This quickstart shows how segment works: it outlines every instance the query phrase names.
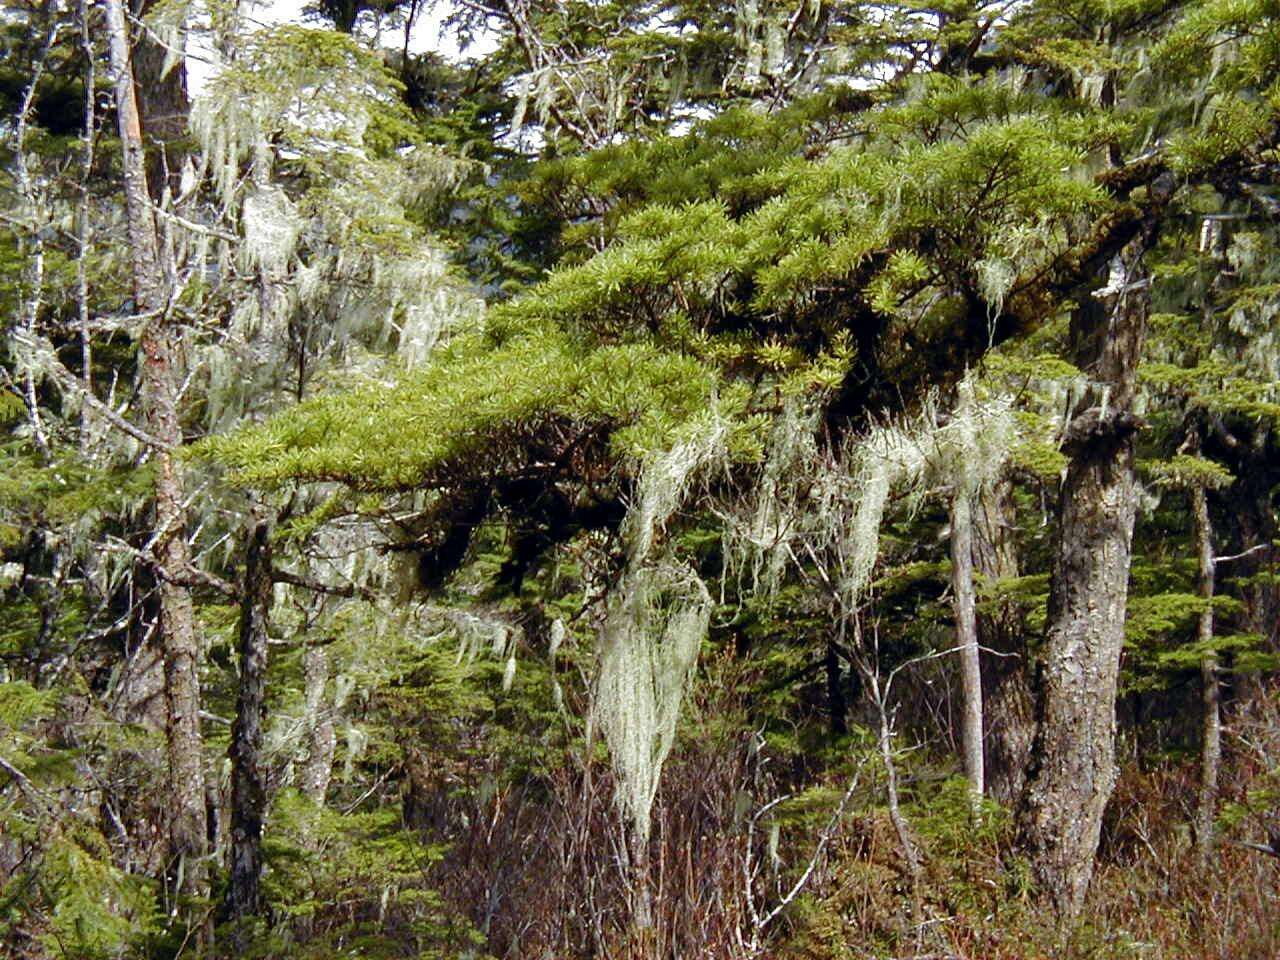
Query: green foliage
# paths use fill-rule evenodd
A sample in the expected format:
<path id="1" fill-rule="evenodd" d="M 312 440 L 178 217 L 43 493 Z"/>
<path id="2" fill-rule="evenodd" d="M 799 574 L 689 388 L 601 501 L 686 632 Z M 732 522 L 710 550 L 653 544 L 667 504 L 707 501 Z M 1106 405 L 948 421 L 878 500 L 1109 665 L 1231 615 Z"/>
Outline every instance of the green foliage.
<path id="1" fill-rule="evenodd" d="M 1211 460 L 1186 454 L 1179 454 L 1168 461 L 1150 461 L 1140 465 L 1150 475 L 1158 485 L 1178 488 L 1199 487 L 1207 489 L 1220 489 L 1228 486 L 1235 481 L 1234 475 L 1221 465 Z"/>
<path id="2" fill-rule="evenodd" d="M 393 387 L 372 383 L 361 390 L 330 394 L 301 404 L 262 428 L 204 442 L 202 452 L 230 466 L 238 484 L 276 485 L 293 480 L 340 480 L 363 490 L 402 490 L 429 485 L 433 478 L 477 468 L 477 456 L 498 454 L 500 463 L 522 456 L 517 445 L 522 434 L 545 420 L 560 418 L 609 430 L 613 452 L 620 457 L 636 457 L 671 441 L 684 425 L 714 402 L 716 378 L 696 361 L 639 344 L 602 348 L 585 353 L 550 332 L 512 339 L 490 350 L 480 341 L 456 342 L 425 370 L 404 377 Z M 742 405 L 741 394 L 726 390 L 717 401 L 730 411 Z"/>
<path id="3" fill-rule="evenodd" d="M 13 443 L 0 446 L 0 462 L 5 468 L 0 480 L 0 513 L 9 523 L 30 528 L 43 524 L 63 525 L 135 511 L 145 502 L 155 479 L 152 466 L 110 468 L 105 470 L 85 460 L 75 452 L 65 451 L 62 457 L 51 463 L 42 461 L 27 445 Z"/>
<path id="4" fill-rule="evenodd" d="M 50 905 L 49 929 L 42 937 L 46 949 L 77 958 L 117 957 L 125 949 L 140 942 L 158 926 L 159 916 L 152 883 L 145 878 L 127 874 L 110 862 L 110 851 L 103 837 L 94 831 L 82 830 L 76 836 L 56 838 L 45 850 L 40 872 L 40 886 L 43 897 Z"/>
<path id="5" fill-rule="evenodd" d="M 406 948 L 421 958 L 446 958 L 465 954 L 479 958 L 483 939 L 465 920 L 451 915 L 428 880 L 433 866 L 446 854 L 443 847 L 425 843 L 401 824 L 400 813 L 395 808 L 344 813 L 317 807 L 290 790 L 278 796 L 274 810 L 275 831 L 263 848 L 267 860 L 266 893 L 272 903 L 278 904 L 282 920 L 305 920 L 320 932 L 301 947 L 270 933 L 262 935 L 251 956 L 273 956 L 284 950 L 299 958 L 322 958 L 337 950 L 355 950 L 364 958 L 402 957 Z M 341 908 L 344 903 L 362 903 L 368 910 L 355 913 Z"/>
<path id="6" fill-rule="evenodd" d="M 266 737 L 266 902 L 245 957 L 606 954 L 627 921 L 604 746 L 588 721 L 597 642 L 648 473 L 708 423 L 726 424 L 728 453 L 679 489 L 654 541 L 720 592 L 662 789 L 652 858 L 664 872 L 656 918 L 669 953 L 727 956 L 753 933 L 741 900 L 745 817 L 771 798 L 790 794 L 761 824 L 760 890 L 798 878 L 856 762 L 867 775 L 806 887 L 760 945 L 767 956 L 1051 956 L 1050 941 L 1099 957 L 1138 951 L 1138 894 L 1101 885 L 1095 923 L 1060 941 L 1027 905 L 1031 884 L 1006 810 L 972 803 L 949 749 L 956 694 L 951 659 L 904 665 L 951 642 L 954 615 L 942 504 L 917 495 L 886 505 L 880 561 L 852 619 L 834 623 L 821 559 L 794 536 L 776 591 L 755 593 L 734 576 L 720 530 L 764 475 L 793 490 L 796 512 L 832 498 L 868 429 L 927 409 L 953 416 L 959 382 L 1011 405 L 1018 433 L 974 556 L 1015 576 L 977 575 L 979 624 L 999 637 L 1002 666 L 1031 678 L 1046 622 L 1067 426 L 1098 371 L 1076 366 L 1069 318 L 1104 283 L 1108 260 L 1135 231 L 1153 230 L 1150 330 L 1139 383 L 1141 495 L 1128 607 L 1124 691 L 1148 713 L 1120 718 L 1140 764 L 1185 784 L 1164 809 L 1140 799 L 1141 816 L 1180 822 L 1187 770 L 1170 766 L 1198 736 L 1199 670 L 1211 653 L 1224 675 L 1274 671 L 1275 573 L 1260 546 L 1274 535 L 1280 254 L 1275 224 L 1278 16 L 1270 0 L 879 3 L 477 2 L 455 12 L 462 29 L 493 25 L 500 48 L 472 66 L 376 50 L 357 36 L 291 25 L 214 38 L 232 51 L 193 113 L 193 137 L 148 152 L 175 175 L 159 218 L 180 289 L 163 321 L 181 347 L 180 429 L 200 441 L 185 456 L 195 570 L 182 573 L 200 624 L 205 764 L 220 780 L 238 686 L 236 585 L 246 513 L 277 515 Z M 129 703 L 130 691 L 162 677 L 135 673 L 160 634 L 148 506 L 157 456 L 92 413 L 15 338 L 2 357 L 0 497 L 0 854 L 19 865 L 0 895 L 1 948 L 30 956 L 156 956 L 177 950 L 194 903 L 158 910 L 164 867 L 163 706 Z M 10 126 L 0 297 L 18 323 L 45 254 L 33 334 L 112 410 L 144 424 L 125 228 L 109 113 L 85 174 L 76 166 L 87 59 L 108 76 L 94 20 L 87 52 L 70 7 L 31 8 L 1 30 L 0 97 L 16 111 L 51 17 L 61 17 L 24 144 L 39 196 L 21 196 Z M 1184 918 L 1159 948 L 1171 956 L 1225 952 L 1188 947 L 1218 868 L 1187 870 L 1205 890 L 1176 892 L 1174 829 L 1129 837 L 1123 802 L 1106 825 L 1105 863 L 1146 879 L 1159 909 Z M 909 878 L 886 809 L 862 671 L 898 669 L 891 712 L 904 813 L 925 857 L 922 877 Z M 1228 745 L 1226 829 L 1274 808 L 1269 772 L 1251 780 L 1253 731 Z M 1197 595 L 1187 492 L 1207 490 L 1220 568 L 1212 602 Z M 337 742 L 321 804 L 297 790 L 326 723 Z M 399 29 L 420 6 L 337 4 L 328 11 Z M 784 462 L 767 438 L 802 409 L 803 456 Z M 158 36 L 177 36 L 187 4 L 156 3 L 148 14 Z M 448 263 L 439 235 L 492 301 L 486 311 Z M 330 664 L 322 690 L 308 689 L 303 657 L 322 649 Z M 937 483 L 997 467 L 957 455 Z M 839 494 L 856 507 L 871 485 L 849 482 Z M 1211 602 L 1215 636 L 1192 639 Z"/>
<path id="7" fill-rule="evenodd" d="M 83 789 L 74 751 L 56 744 L 47 732 L 59 709 L 62 691 L 39 690 L 22 681 L 0 683 L 0 797 L 0 828 L 17 860 L 0 891 L 0 944 L 17 944 L 30 937 L 48 951 L 82 960 L 116 957 L 141 944 L 158 928 L 159 917 L 153 881 L 122 869 L 114 862 L 110 845 L 98 829 L 90 811 L 64 808 L 57 798 L 61 788 Z"/>

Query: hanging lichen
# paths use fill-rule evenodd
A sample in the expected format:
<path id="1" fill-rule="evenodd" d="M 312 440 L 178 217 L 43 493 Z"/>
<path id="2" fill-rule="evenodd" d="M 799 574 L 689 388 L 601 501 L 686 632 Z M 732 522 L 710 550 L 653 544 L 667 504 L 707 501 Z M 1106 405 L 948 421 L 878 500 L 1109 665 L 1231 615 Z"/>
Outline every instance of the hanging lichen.
<path id="1" fill-rule="evenodd" d="M 727 423 L 714 414 L 669 449 L 652 457 L 642 466 L 637 495 L 623 528 L 629 547 L 628 563 L 612 595 L 598 641 L 599 656 L 592 700 L 593 717 L 606 740 L 617 781 L 616 800 L 619 811 L 630 823 L 634 842 L 644 845 L 649 836 L 652 806 L 664 763 L 673 743 L 682 702 L 709 624 L 712 602 L 708 590 L 695 571 L 669 554 L 653 557 L 659 533 L 683 501 L 696 474 L 726 457 Z"/>
<path id="2" fill-rule="evenodd" d="M 635 500 L 627 516 L 624 532 L 628 544 L 631 567 L 642 566 L 653 550 L 656 535 L 684 500 L 692 480 L 702 468 L 725 459 L 727 455 L 728 423 L 716 413 L 698 425 L 668 450 L 650 458 L 642 467 Z"/>
<path id="3" fill-rule="evenodd" d="M 593 702 L 594 716 L 608 744 L 617 782 L 618 807 L 630 820 L 636 842 L 644 844 L 649 836 L 652 808 L 662 769 L 673 743 L 683 697 L 708 627 L 712 603 L 704 583 L 688 567 L 665 561 L 629 572 L 618 586 L 600 637 L 600 658 Z"/>
<path id="4" fill-rule="evenodd" d="M 755 489 L 742 503 L 733 505 L 721 515 L 724 522 L 724 554 L 731 573 L 744 580 L 751 590 L 772 593 L 780 586 L 788 561 L 787 543 L 794 534 L 812 488 L 814 467 L 820 460 L 816 439 L 818 409 L 815 403 L 805 406 L 801 397 L 789 398 L 773 422 L 759 479 Z"/>
<path id="5" fill-rule="evenodd" d="M 281 188 L 274 186 L 268 186 L 250 193 L 244 200 L 241 216 L 244 236 L 241 251 L 248 267 L 273 272 L 285 270 L 291 262 L 305 225 L 295 206 Z"/>
<path id="6" fill-rule="evenodd" d="M 456 184 L 468 166 L 423 143 L 389 148 L 411 138 L 410 125 L 382 63 L 348 38 L 286 24 L 234 38 L 235 59 L 225 62 L 192 105 L 191 128 L 200 147 L 199 171 L 217 207 L 207 215 L 232 227 L 234 236 L 219 231 L 214 271 L 226 281 L 238 277 L 246 291 L 231 304 L 227 336 L 202 348 L 197 359 L 208 372 L 208 423 L 216 432 L 255 406 L 261 409 L 292 400 L 334 365 L 375 367 L 393 355 L 409 367 L 426 362 L 442 333 L 479 323 L 480 300 L 449 272 L 447 254 L 414 224 L 412 211 Z"/>
<path id="7" fill-rule="evenodd" d="M 915 417 L 895 423 L 877 425 L 835 450 L 820 450 L 816 440 L 817 407 L 803 411 L 798 400 L 791 400 L 775 424 L 759 478 L 748 498 L 723 510 L 726 570 L 766 593 L 777 589 L 788 564 L 803 564 L 816 557 L 822 560 L 845 609 L 853 609 L 868 584 L 879 554 L 879 531 L 892 495 L 920 492 L 930 485 L 960 484 L 970 491 L 989 480 L 1005 461 L 1016 430 L 1008 398 L 983 399 L 972 376 L 961 383 L 953 411 L 943 416 L 935 398 L 925 402 Z"/>

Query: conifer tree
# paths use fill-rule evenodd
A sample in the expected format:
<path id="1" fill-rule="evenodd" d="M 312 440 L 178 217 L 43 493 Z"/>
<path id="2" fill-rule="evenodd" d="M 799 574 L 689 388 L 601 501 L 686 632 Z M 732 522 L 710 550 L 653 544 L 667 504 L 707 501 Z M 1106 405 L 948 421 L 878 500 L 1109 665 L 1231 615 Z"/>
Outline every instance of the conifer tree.
<path id="1" fill-rule="evenodd" d="M 201 656 L 188 580 L 191 563 L 186 536 L 186 496 L 181 465 L 175 456 L 183 441 L 178 404 L 178 340 L 169 315 L 174 290 L 168 280 L 147 179 L 142 122 L 137 100 L 129 34 L 123 3 L 113 0 L 105 7 L 123 161 L 123 179 L 135 308 L 142 318 L 143 332 L 140 341 L 142 383 L 147 405 L 147 432 L 153 439 L 157 467 L 154 534 L 146 552 L 153 554 L 160 599 L 160 634 L 164 660 L 169 772 L 172 795 L 170 850 L 174 875 L 183 879 L 178 888 L 198 896 L 206 893 L 206 834 L 203 741 L 201 733 L 198 666 Z"/>
<path id="2" fill-rule="evenodd" d="M 1222 888 L 1258 894 L 1245 858 L 1276 853 L 1255 834 L 1274 812 L 1277 411 L 1277 17 L 1265 0 L 882 3 L 466 3 L 453 26 L 497 30 L 497 52 L 465 67 L 380 49 L 384 27 L 409 28 L 420 4 L 322 3 L 335 27 L 256 25 L 247 7 L 108 3 L 19 8 L 1 30 L 6 127 L 0 430 L 0 944 L 24 956 L 182 954 L 209 912 L 231 921 L 212 949 L 257 954 L 800 955 L 1092 951 L 1096 916 L 1116 950 L 1120 923 L 1174 955 L 1209 949 L 1212 931 L 1170 930 L 1159 918 L 1211 912 Z M 186 35 L 205 30 L 213 74 L 189 105 L 179 56 Z M 1267 922 L 1226 933 L 1261 955 L 1275 946 Z M 1139 914 L 1114 896 L 1121 874 L 1157 906 Z M 1182 843 L 1179 823 L 1152 810 L 1188 810 L 1198 844 Z M 1024 864 L 1047 910 L 1024 909 Z"/>

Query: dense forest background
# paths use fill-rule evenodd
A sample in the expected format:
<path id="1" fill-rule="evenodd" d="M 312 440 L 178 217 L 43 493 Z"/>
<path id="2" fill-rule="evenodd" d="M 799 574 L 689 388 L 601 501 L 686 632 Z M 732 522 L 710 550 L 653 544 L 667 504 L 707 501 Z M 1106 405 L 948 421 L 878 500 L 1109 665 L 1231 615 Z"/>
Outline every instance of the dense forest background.
<path id="1" fill-rule="evenodd" d="M 0 954 L 26 958 L 965 958 L 1280 957 L 1280 660 L 1280 5 L 1272 0 L 736 0 L 324 0 L 300 22 L 270 25 L 248 0 L 4 0 L 0 260 Z M 457 56 L 413 52 L 414 25 L 440 19 Z"/>

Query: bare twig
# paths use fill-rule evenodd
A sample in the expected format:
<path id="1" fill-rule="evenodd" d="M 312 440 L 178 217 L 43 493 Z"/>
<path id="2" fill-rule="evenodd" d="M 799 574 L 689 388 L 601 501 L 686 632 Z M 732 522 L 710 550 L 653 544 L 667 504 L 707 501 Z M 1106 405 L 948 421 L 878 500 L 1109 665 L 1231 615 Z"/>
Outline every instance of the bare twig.
<path id="1" fill-rule="evenodd" d="M 1224 556 L 1219 556 L 1214 558 L 1214 563 L 1217 564 L 1239 560 L 1270 549 L 1274 549 L 1276 545 L 1269 543 L 1265 543 L 1256 545 L 1236 554 Z"/>
<path id="2" fill-rule="evenodd" d="M 861 773 L 867 759 L 863 757 L 859 762 L 844 793 L 820 835 L 814 850 L 803 872 L 788 891 L 769 912 L 761 917 L 756 907 L 751 890 L 751 840 L 755 825 L 760 818 L 791 796 L 786 794 L 765 805 L 752 817 L 748 827 L 747 852 L 744 861 L 748 907 L 755 929 L 752 942 L 753 949 L 759 949 L 758 939 L 763 930 L 790 905 L 810 880 L 828 845 L 835 835 L 844 812 L 860 781 Z"/>
<path id="3" fill-rule="evenodd" d="M 348 598 L 359 597 L 373 602 L 376 598 L 376 594 L 367 588 L 357 586 L 353 584 L 337 585 L 327 584 L 302 575 L 296 574 L 280 569 L 272 569 L 271 576 L 273 581 L 284 583 L 321 593 Z"/>
<path id="4" fill-rule="evenodd" d="M 27 270 L 20 325 L 24 332 L 34 334 L 43 298 L 45 265 L 43 231 L 45 226 L 43 203 L 38 199 L 26 156 L 26 137 L 37 88 L 43 76 L 47 58 L 63 24 L 54 16 L 33 69 L 30 83 L 24 92 L 15 127 L 14 166 L 19 193 L 32 216 L 29 232 L 31 251 L 27 261 Z M 21 395 L 27 408 L 33 437 L 37 447 L 46 460 L 52 458 L 49 443 L 40 413 L 34 373 L 29 364 L 24 371 Z"/>

